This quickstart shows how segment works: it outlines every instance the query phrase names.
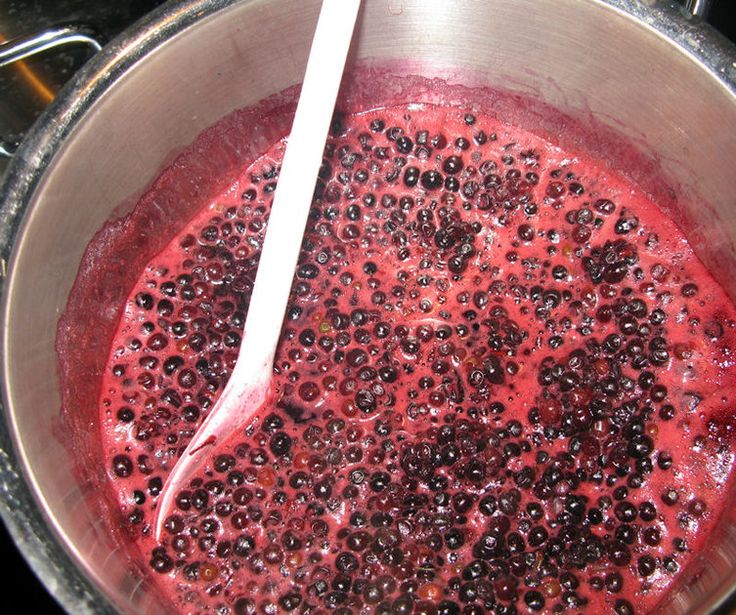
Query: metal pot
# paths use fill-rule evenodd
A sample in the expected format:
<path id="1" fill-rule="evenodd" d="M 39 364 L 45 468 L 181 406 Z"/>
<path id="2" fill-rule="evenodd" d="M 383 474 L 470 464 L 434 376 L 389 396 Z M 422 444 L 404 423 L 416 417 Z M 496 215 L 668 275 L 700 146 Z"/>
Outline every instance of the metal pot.
<path id="1" fill-rule="evenodd" d="M 165 610 L 147 584 L 129 570 L 129 563 L 89 499 L 90 484 L 75 472 L 74 453 L 63 446 L 57 436 L 60 396 L 54 345 L 58 316 L 64 309 L 86 245 L 119 205 L 142 191 L 175 152 L 191 143 L 198 133 L 227 114 L 299 82 L 318 10 L 318 0 L 190 0 L 169 3 L 104 48 L 69 85 L 35 126 L 14 157 L 0 192 L 0 238 L 4 292 L 2 340 L 5 424 L 0 431 L 0 477 L 3 493 L 0 512 L 22 550 L 52 593 L 73 613 L 157 613 Z M 736 281 L 730 274 L 736 262 L 736 176 L 731 168 L 736 157 L 736 50 L 708 28 L 688 20 L 670 4 L 625 0 L 366 0 L 352 59 L 411 60 L 412 72 L 430 76 L 452 76 L 458 68 L 489 87 L 520 91 L 594 127 L 609 127 L 643 148 L 673 190 L 661 192 L 672 215 L 679 216 L 699 254 L 735 299 Z M 708 545 L 660 610 L 693 614 L 711 611 L 736 587 L 736 507 L 730 505 Z M 620 151 L 609 151 L 613 164 L 619 164 Z"/>

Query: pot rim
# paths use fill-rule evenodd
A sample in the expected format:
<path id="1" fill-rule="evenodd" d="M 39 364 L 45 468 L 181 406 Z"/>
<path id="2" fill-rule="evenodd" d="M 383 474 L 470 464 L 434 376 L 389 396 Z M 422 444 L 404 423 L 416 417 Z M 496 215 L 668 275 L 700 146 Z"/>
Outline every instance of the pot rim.
<path id="1" fill-rule="evenodd" d="M 44 175 L 65 141 L 96 101 L 130 69 L 174 35 L 235 4 L 260 1 L 256 0 L 172 0 L 147 15 L 120 34 L 91 59 L 66 85 L 29 131 L 8 166 L 0 188 L 0 291 L 4 287 L 7 265 L 11 258 L 14 240 L 22 227 L 23 215 Z M 6 410 L 5 392 L 3 387 L 2 409 L 5 420 L 0 421 L 0 488 L 4 494 L 0 501 L 0 515 L 17 546 L 39 579 L 66 611 L 87 615 L 116 613 L 109 597 L 103 595 L 94 581 L 93 571 L 83 569 L 61 537 L 57 535 L 38 503 L 24 462 L 16 453 L 12 420 Z M 669 0 L 589 0 L 620 13 L 651 30 L 686 53 L 736 98 L 736 47 L 706 23 L 692 17 L 683 9 Z M 725 590 L 713 603 L 713 609 L 723 603 L 730 594 Z M 3 292 L 1 319 L 5 321 L 7 305 Z M 0 356 L 0 372 L 4 373 L 4 356 Z"/>

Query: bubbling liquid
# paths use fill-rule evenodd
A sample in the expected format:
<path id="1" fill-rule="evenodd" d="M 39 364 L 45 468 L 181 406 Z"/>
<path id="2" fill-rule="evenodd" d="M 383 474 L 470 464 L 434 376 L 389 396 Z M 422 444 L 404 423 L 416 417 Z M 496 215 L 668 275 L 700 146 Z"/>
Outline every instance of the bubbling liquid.
<path id="1" fill-rule="evenodd" d="M 284 145 L 278 142 L 200 212 L 147 266 L 130 294 L 111 349 L 100 394 L 101 433 L 110 485 L 147 567 L 175 610 L 184 613 L 405 613 L 648 612 L 658 603 L 717 521 L 734 462 L 730 417 L 734 390 L 734 307 L 695 256 L 678 228 L 634 185 L 587 159 L 489 117 L 448 106 L 404 105 L 338 117 L 328 142 L 274 368 L 274 399 L 228 442 L 219 443 L 203 470 L 179 493 L 160 545 L 151 534 L 155 506 L 167 474 L 220 394 L 234 366 Z"/>

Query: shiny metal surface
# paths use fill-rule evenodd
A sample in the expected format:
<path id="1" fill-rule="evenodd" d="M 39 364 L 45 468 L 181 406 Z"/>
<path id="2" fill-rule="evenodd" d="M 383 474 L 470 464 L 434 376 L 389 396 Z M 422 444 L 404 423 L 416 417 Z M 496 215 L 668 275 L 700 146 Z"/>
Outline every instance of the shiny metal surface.
<path id="1" fill-rule="evenodd" d="M 22 60 L 56 47 L 74 44 L 85 44 L 97 52 L 103 47 L 93 30 L 89 26 L 79 25 L 67 25 L 57 27 L 0 44 L 0 67 Z"/>
<path id="2" fill-rule="evenodd" d="M 77 24 L 59 26 L 30 35 L 11 40 L 0 44 L 0 68 L 24 60 L 55 48 L 71 45 L 86 45 L 94 52 L 101 51 L 102 45 L 98 36 L 91 27 Z M 0 157 L 11 157 L 15 148 L 10 144 L 12 140 L 0 137 Z"/>
<path id="3" fill-rule="evenodd" d="M 68 45 L 0 69 L 0 146 L 4 146 L 8 151 L 14 151 L 32 124 L 63 86 L 92 55 L 88 47 L 81 45 Z M 106 0 L 0 0 L 0 43 L 55 28 L 61 24 L 90 24 L 99 36 L 98 41 L 109 41 L 141 17 L 163 3 L 163 0 L 123 0 L 117 3 Z M 0 178 L 7 167 L 7 158 L 0 157 Z"/>
<path id="4" fill-rule="evenodd" d="M 702 18 L 705 18 L 710 10 L 711 0 L 686 0 L 685 7 L 689 12 L 695 16 Z"/>
<path id="5" fill-rule="evenodd" d="M 118 205 L 141 193 L 174 152 L 190 143 L 199 132 L 233 110 L 253 103 L 299 81 L 317 13 L 317 0 L 200 0 L 169 3 L 102 50 L 60 95 L 23 142 L 0 190 L 0 240 L 4 277 L 2 365 L 6 427 L 0 433 L 0 481 L 5 494 L 0 513 L 45 582 L 70 612 L 164 612 L 155 595 L 134 575 L 110 535 L 85 500 L 98 484 L 75 479 L 72 456 L 53 434 L 59 403 L 54 342 L 58 314 L 63 310 L 85 246 Z M 532 95 L 572 115 L 586 117 L 612 127 L 651 151 L 678 187 L 678 211 L 698 222 L 692 239 L 704 261 L 722 275 L 720 281 L 736 298 L 736 280 L 727 274 L 736 263 L 736 176 L 732 171 L 736 142 L 727 127 L 736 125 L 736 54 L 733 47 L 697 21 L 689 22 L 670 3 L 619 0 L 366 0 L 353 61 L 412 59 L 412 73 L 451 77 L 460 67 L 484 84 Z M 708 612 L 726 597 L 736 582 L 736 523 L 728 516 L 699 562 L 698 578 L 684 585 L 661 610 L 676 613 Z"/>

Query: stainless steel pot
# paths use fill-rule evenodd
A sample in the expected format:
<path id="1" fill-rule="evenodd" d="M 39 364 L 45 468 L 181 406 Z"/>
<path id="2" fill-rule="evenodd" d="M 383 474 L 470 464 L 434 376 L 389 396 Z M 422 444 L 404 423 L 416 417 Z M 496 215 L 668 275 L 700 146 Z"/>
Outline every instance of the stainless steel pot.
<path id="1" fill-rule="evenodd" d="M 102 50 L 46 112 L 19 149 L 0 191 L 0 237 L 4 290 L 2 346 L 5 424 L 0 432 L 0 478 L 3 494 L 0 511 L 19 545 L 48 587 L 71 613 L 163 612 L 149 586 L 134 574 L 90 499 L 94 481 L 75 472 L 74 454 L 57 439 L 60 398 L 54 342 L 59 315 L 64 309 L 86 245 L 119 205 L 140 194 L 174 153 L 192 142 L 198 133 L 235 109 L 250 105 L 299 81 L 317 13 L 318 0 L 191 0 L 170 3 Z M 657 190 L 672 214 L 683 220 L 698 253 L 736 299 L 736 201 L 736 51 L 710 29 L 689 21 L 670 4 L 626 0 L 366 0 L 352 60 L 411 61 L 412 72 L 428 76 L 473 75 L 476 82 L 534 97 L 591 127 L 609 127 L 640 146 L 668 180 L 671 191 Z M 660 610 L 678 613 L 711 612 L 736 586 L 736 507 L 730 505 L 707 547 Z M 580 147 L 600 148 L 593 129 Z M 612 165 L 627 163 L 610 150 Z"/>

